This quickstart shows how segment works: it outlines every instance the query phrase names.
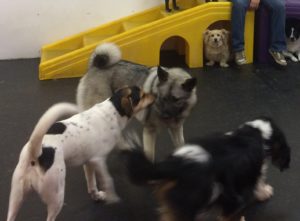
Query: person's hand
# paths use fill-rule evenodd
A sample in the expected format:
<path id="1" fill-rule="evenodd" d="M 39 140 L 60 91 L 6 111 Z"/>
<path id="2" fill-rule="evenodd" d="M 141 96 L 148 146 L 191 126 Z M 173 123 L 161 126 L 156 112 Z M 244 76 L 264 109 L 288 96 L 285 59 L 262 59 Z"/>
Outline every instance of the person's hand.
<path id="1" fill-rule="evenodd" d="M 249 9 L 252 10 L 256 10 L 259 6 L 260 0 L 250 0 Z"/>

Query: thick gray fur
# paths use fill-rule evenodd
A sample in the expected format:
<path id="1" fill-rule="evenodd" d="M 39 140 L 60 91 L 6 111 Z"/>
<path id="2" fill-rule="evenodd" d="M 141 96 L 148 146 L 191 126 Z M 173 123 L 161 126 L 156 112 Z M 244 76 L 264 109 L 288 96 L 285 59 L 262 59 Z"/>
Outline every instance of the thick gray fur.
<path id="1" fill-rule="evenodd" d="M 77 104 L 81 110 L 86 110 L 95 104 L 104 100 L 111 96 L 113 91 L 126 85 L 136 85 L 142 88 L 145 92 L 149 92 L 156 95 L 156 100 L 153 105 L 138 115 L 137 118 L 144 126 L 143 137 L 144 149 L 148 157 L 153 160 L 155 156 L 155 147 L 156 137 L 161 127 L 166 127 L 169 131 L 173 142 L 176 148 L 184 144 L 183 127 L 184 120 L 189 114 L 192 108 L 196 103 L 197 99 L 196 94 L 196 79 L 192 78 L 187 72 L 180 68 L 165 68 L 155 67 L 149 68 L 145 66 L 130 62 L 121 60 L 121 54 L 120 49 L 115 45 L 108 42 L 97 47 L 91 57 L 88 72 L 82 78 L 79 83 L 77 91 Z"/>

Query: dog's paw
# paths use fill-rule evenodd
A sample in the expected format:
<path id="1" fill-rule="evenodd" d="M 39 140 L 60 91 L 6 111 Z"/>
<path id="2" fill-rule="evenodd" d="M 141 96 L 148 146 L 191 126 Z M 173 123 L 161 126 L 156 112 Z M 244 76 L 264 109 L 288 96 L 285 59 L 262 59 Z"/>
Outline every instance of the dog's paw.
<path id="1" fill-rule="evenodd" d="M 207 64 L 205 65 L 209 66 L 213 66 L 215 62 L 214 61 L 210 61 L 205 63 Z"/>
<path id="2" fill-rule="evenodd" d="M 223 67 L 228 67 L 230 66 L 226 63 L 222 63 L 221 61 L 220 66 Z"/>
<path id="3" fill-rule="evenodd" d="M 292 59 L 291 60 L 294 62 L 298 62 L 299 60 L 294 56 L 290 58 Z"/>
<path id="4" fill-rule="evenodd" d="M 240 220 L 241 221 L 245 221 L 245 217 L 243 215 Z"/>
<path id="5" fill-rule="evenodd" d="M 229 221 L 229 219 L 221 216 L 220 215 L 217 219 L 217 221 Z M 243 216 L 241 216 L 240 221 L 246 221 L 245 217 Z M 237 219 L 236 218 L 236 220 L 237 220 Z"/>
<path id="6" fill-rule="evenodd" d="M 91 194 L 91 198 L 96 201 L 102 201 L 106 200 L 106 193 L 103 191 L 93 191 L 89 194 Z"/>
<path id="7" fill-rule="evenodd" d="M 263 184 L 265 185 L 260 185 L 255 191 L 255 195 L 257 200 L 262 201 L 263 201 L 267 200 L 273 196 L 274 190 L 273 192 L 273 188 L 272 186 L 268 184 Z"/>

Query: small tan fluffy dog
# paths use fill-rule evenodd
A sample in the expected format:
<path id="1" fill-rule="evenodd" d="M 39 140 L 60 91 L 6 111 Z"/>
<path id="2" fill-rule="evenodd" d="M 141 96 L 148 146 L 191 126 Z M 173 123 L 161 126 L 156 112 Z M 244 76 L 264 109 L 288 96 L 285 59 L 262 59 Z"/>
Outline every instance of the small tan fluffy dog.
<path id="1" fill-rule="evenodd" d="M 221 67 L 229 67 L 228 63 L 227 63 L 230 57 L 229 45 L 228 44 L 229 31 L 228 31 L 224 29 L 216 29 L 214 30 L 206 30 L 204 33 L 204 50 L 205 58 L 209 61 L 205 64 L 208 66 L 212 66 L 216 63 L 214 62 L 219 62 Z"/>

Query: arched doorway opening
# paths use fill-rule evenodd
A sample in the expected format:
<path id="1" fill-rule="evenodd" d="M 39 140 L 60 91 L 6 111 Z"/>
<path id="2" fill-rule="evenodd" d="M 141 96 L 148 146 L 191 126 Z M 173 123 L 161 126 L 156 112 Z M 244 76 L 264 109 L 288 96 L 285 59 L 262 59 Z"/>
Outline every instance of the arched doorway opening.
<path id="1" fill-rule="evenodd" d="M 172 36 L 164 41 L 161 46 L 160 51 L 160 64 L 161 66 L 170 67 L 186 67 L 186 56 L 188 53 L 188 45 L 185 39 L 179 36 Z"/>

